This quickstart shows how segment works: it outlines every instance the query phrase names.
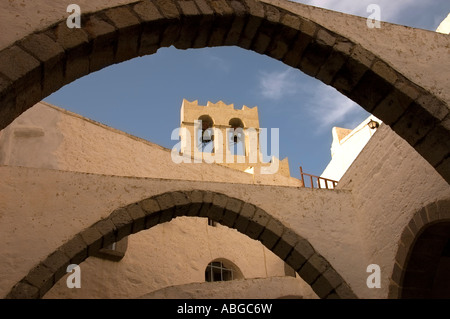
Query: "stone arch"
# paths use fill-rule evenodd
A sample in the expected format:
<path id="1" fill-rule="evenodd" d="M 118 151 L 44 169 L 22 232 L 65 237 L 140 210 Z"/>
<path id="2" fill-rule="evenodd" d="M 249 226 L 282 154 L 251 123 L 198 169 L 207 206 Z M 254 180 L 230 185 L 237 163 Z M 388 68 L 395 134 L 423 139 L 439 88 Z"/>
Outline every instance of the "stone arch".
<path id="1" fill-rule="evenodd" d="M 159 47 L 175 46 L 180 49 L 235 45 L 269 56 L 320 80 L 324 83 L 332 86 L 392 127 L 398 134 L 415 148 L 439 173 L 446 181 L 450 183 L 450 115 L 447 103 L 404 76 L 385 61 L 355 42 L 295 13 L 276 5 L 256 0 L 144 0 L 93 12 L 82 16 L 82 29 L 68 29 L 65 20 L 55 23 L 16 42 L 0 52 L 0 129 L 5 127 L 24 111 L 59 88 L 81 77 L 110 65 L 136 57 L 155 53 Z"/>
<path id="2" fill-rule="evenodd" d="M 413 297 L 406 291 L 419 290 L 423 291 L 427 288 L 425 286 L 429 279 L 421 278 L 415 278 L 418 280 L 405 280 L 411 260 L 422 257 L 416 254 L 418 253 L 414 248 L 423 235 L 427 237 L 434 237 L 432 233 L 436 233 L 436 238 L 431 239 L 445 245 L 442 241 L 450 239 L 450 199 L 444 199 L 432 203 L 424 207 L 415 213 L 413 217 L 403 231 L 399 242 L 391 277 L 388 297 L 391 298 Z M 432 263 L 438 262 L 436 252 L 430 251 L 431 256 L 434 260 Z M 437 264 L 429 265 L 434 268 Z M 443 229 L 436 229 L 437 226 Z M 421 298 L 428 297 L 423 295 Z"/>
<path id="3" fill-rule="evenodd" d="M 91 255 L 95 254 L 100 249 L 127 236 L 171 220 L 179 216 L 203 217 L 208 218 L 228 227 L 233 228 L 251 238 L 259 241 L 278 256 L 296 271 L 312 288 L 320 298 L 357 298 L 343 278 L 338 274 L 325 258 L 315 251 L 308 241 L 297 234 L 260 208 L 239 199 L 233 198 L 223 194 L 206 191 L 195 190 L 170 192 L 154 196 L 115 210 L 106 218 L 99 221 L 75 236 L 52 253 L 35 267 L 19 282 L 12 289 L 6 298 L 41 298 L 66 273 L 66 269 L 69 264 L 79 264 Z"/>

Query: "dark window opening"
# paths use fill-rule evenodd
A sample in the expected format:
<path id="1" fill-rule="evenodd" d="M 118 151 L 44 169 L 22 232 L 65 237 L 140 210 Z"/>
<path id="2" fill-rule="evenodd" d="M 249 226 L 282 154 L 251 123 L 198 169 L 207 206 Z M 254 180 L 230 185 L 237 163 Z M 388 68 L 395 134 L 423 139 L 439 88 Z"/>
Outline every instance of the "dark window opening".
<path id="1" fill-rule="evenodd" d="M 214 227 L 218 224 L 213 220 L 209 218 L 208 219 L 208 225 Z"/>
<path id="2" fill-rule="evenodd" d="M 229 268 L 226 268 L 223 264 L 223 263 L 219 261 L 214 261 L 216 262 L 211 262 L 207 267 L 205 271 L 205 281 L 208 282 L 226 281 L 230 281 L 234 279 L 234 270 Z"/>

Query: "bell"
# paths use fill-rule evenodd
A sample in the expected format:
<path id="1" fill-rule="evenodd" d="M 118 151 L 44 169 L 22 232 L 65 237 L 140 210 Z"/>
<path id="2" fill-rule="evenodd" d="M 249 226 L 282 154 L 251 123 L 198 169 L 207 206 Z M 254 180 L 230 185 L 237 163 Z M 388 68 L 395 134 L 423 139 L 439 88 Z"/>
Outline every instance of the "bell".
<path id="1" fill-rule="evenodd" d="M 207 129 L 208 130 L 204 130 L 202 134 L 202 141 L 205 142 L 210 142 L 211 140 L 211 130 Z"/>

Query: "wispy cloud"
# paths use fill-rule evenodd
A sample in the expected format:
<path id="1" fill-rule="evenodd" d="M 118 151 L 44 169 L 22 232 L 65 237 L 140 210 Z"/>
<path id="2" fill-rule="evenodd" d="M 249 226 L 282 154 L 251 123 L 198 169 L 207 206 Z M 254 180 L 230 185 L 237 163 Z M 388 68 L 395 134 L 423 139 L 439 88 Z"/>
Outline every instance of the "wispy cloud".
<path id="1" fill-rule="evenodd" d="M 283 71 L 275 71 L 271 72 L 261 71 L 261 76 L 259 80 L 259 87 L 261 95 L 266 98 L 274 100 L 278 100 L 289 95 L 295 94 L 297 92 L 298 84 L 295 77 L 294 73 L 292 69 L 287 69 Z"/>
<path id="2" fill-rule="evenodd" d="M 403 0 L 399 1 L 385 0 L 361 0 L 357 1 L 353 0 L 294 0 L 294 1 L 315 6 L 346 13 L 360 16 L 367 17 L 372 13 L 367 11 L 367 9 L 370 4 L 376 4 L 380 6 L 381 12 L 381 20 L 396 23 L 397 19 L 403 14 L 403 12 L 412 7 L 419 9 L 428 5 L 428 1 L 418 0 Z"/>
<path id="3" fill-rule="evenodd" d="M 319 85 L 315 90 L 313 96 L 310 101 L 311 104 L 309 108 L 308 108 L 313 121 L 317 123 L 317 128 L 316 133 L 329 132 L 332 126 L 340 126 L 352 129 L 358 124 L 367 116 L 360 106 L 331 87 L 323 85 Z"/>
<path id="4" fill-rule="evenodd" d="M 229 73 L 231 68 L 231 63 L 228 61 L 220 57 L 205 51 L 202 62 L 206 67 L 211 68 L 227 73 Z"/>

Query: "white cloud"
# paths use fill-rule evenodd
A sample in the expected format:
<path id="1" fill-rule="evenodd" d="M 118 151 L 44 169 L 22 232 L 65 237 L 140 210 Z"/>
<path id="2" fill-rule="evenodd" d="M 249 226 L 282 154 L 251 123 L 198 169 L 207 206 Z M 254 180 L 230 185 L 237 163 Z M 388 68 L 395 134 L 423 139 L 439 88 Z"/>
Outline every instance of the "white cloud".
<path id="1" fill-rule="evenodd" d="M 325 85 L 318 85 L 315 90 L 313 96 L 310 100 L 311 104 L 308 108 L 313 119 L 317 124 L 317 133 L 329 132 L 333 126 L 342 126 L 346 128 L 352 129 L 366 117 L 360 106 L 337 91 L 333 88 Z M 364 114 L 364 118 L 360 116 Z"/>
<path id="2" fill-rule="evenodd" d="M 279 71 L 269 72 L 261 71 L 261 74 L 259 86 L 261 95 L 266 98 L 274 100 L 278 100 L 289 95 L 296 94 L 298 86 L 294 73 L 293 69 L 287 69 L 283 71 Z"/>
<path id="3" fill-rule="evenodd" d="M 370 4 L 375 4 L 380 6 L 381 12 L 381 20 L 396 23 L 396 21 L 404 11 L 413 7 L 419 8 L 427 6 L 427 1 L 419 0 L 379 0 L 361 0 L 357 1 L 353 0 L 294 0 L 294 1 L 315 6 L 346 13 L 366 17 L 367 17 L 373 12 L 367 12 L 367 9 Z"/>
<path id="4" fill-rule="evenodd" d="M 231 66 L 230 62 L 222 58 L 210 53 L 205 51 L 205 53 L 203 57 L 203 64 L 210 68 L 213 68 L 221 71 L 227 73 L 231 70 Z"/>

